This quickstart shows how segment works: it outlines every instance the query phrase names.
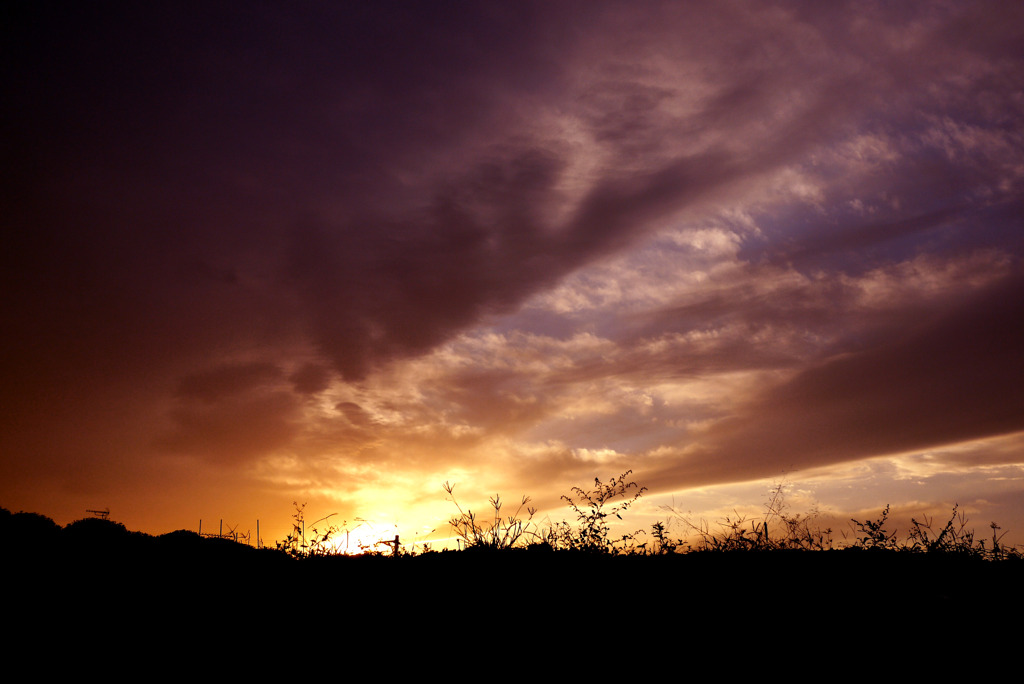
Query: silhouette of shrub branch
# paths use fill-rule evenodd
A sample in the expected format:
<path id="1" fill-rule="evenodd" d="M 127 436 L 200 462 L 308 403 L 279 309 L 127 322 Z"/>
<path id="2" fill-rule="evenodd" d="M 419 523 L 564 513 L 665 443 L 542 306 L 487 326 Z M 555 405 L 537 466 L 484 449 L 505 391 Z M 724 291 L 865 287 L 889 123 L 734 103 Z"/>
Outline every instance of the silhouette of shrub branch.
<path id="1" fill-rule="evenodd" d="M 888 532 L 886 528 L 887 521 L 891 507 L 887 504 L 878 520 L 867 520 L 863 522 L 854 519 L 850 520 L 857 528 L 860 535 L 853 546 L 860 548 L 872 550 L 898 550 L 900 545 L 896 538 L 896 532 Z"/>
<path id="2" fill-rule="evenodd" d="M 337 553 L 331 541 L 340 530 L 337 526 L 329 525 L 321 531 L 315 525 L 322 521 L 327 521 L 334 513 L 314 522 L 307 533 L 305 522 L 305 511 L 306 503 L 300 504 L 293 502 L 296 510 L 292 515 L 292 530 L 284 540 L 275 542 L 278 550 L 293 558 L 300 558 L 333 555 Z M 348 523 L 343 521 L 342 528 Z"/>
<path id="3" fill-rule="evenodd" d="M 462 546 L 467 549 L 509 549 L 537 536 L 531 522 L 537 510 L 528 506 L 530 500 L 528 496 L 523 496 L 519 506 L 513 514 L 506 517 L 502 517 L 501 510 L 504 504 L 498 494 L 488 500 L 494 512 L 489 521 L 479 520 L 471 509 L 463 510 L 453 495 L 454 485 L 446 481 L 443 487 L 458 510 L 458 514 L 449 520 L 449 524 Z M 528 516 L 525 520 L 520 517 L 525 507 Z"/>
<path id="4" fill-rule="evenodd" d="M 821 528 L 817 523 L 820 514 L 816 507 L 806 514 L 791 514 L 786 499 L 787 484 L 783 480 L 773 486 L 764 505 L 764 516 L 750 517 L 735 513 L 735 517 L 727 516 L 718 523 L 718 531 L 713 531 L 710 524 L 704 519 L 695 522 L 672 506 L 662 507 L 670 513 L 670 522 L 680 522 L 696 540 L 695 551 L 734 552 L 738 551 L 805 550 L 827 550 L 834 547 L 832 528 Z"/>
<path id="5" fill-rule="evenodd" d="M 575 533 L 564 534 L 572 528 L 562 526 L 562 535 L 557 541 L 568 545 L 573 550 L 601 553 L 618 553 L 618 544 L 628 544 L 634 541 L 637 532 L 624 534 L 618 539 L 610 539 L 611 527 L 609 519 L 613 516 L 621 521 L 621 514 L 640 498 L 647 487 L 638 487 L 636 482 L 626 480 L 632 471 L 628 470 L 619 476 L 611 479 L 606 483 L 602 483 L 599 478 L 595 478 L 593 490 L 585 490 L 579 487 L 572 487 L 572 494 L 562 496 L 576 516 L 579 526 Z M 615 500 L 619 501 L 609 508 L 605 507 Z"/>

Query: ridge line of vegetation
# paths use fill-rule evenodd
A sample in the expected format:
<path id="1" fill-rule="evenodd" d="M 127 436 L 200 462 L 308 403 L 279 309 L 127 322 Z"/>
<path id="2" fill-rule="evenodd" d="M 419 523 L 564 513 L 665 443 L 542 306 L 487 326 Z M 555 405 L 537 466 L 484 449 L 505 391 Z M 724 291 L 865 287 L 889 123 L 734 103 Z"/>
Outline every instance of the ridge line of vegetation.
<path id="1" fill-rule="evenodd" d="M 630 479 L 631 470 L 604 482 L 595 477 L 593 488 L 574 487 L 563 498 L 576 520 L 538 524 L 529 497 L 524 496 L 514 512 L 504 516 L 500 494 L 489 499 L 490 513 L 483 516 L 461 506 L 454 496 L 455 485 L 445 482 L 442 487 L 458 511 L 448 522 L 458 547 L 441 553 L 500 551 L 556 552 L 601 556 L 661 556 L 758 552 L 857 551 L 905 555 L 922 554 L 999 561 L 1024 558 L 1024 550 L 1002 543 L 1006 533 L 993 521 L 991 539 L 978 538 L 957 504 L 946 524 L 937 527 L 933 518 L 913 519 L 906 538 L 899 538 L 890 528 L 888 504 L 877 519 L 851 520 L 853 533 L 837 541 L 831 528 L 819 527 L 817 509 L 808 514 L 789 514 L 784 499 L 784 483 L 771 488 L 763 516 L 726 518 L 714 529 L 705 521 L 694 522 L 673 507 L 663 507 L 668 520 L 652 523 L 650 531 L 638 530 L 614 535 L 612 523 L 641 498 L 646 489 Z M 15 514 L 0 507 L 0 528 L 10 538 L 30 539 L 41 545 L 65 544 L 78 553 L 95 544 L 107 546 L 157 539 L 179 551 L 197 549 L 200 541 L 206 549 L 236 547 L 251 549 L 248 545 L 222 539 L 203 539 L 197 533 L 181 530 L 157 537 L 127 530 L 123 524 L 99 518 L 85 518 L 62 527 L 44 515 L 23 512 Z M 300 559 L 355 555 L 338 549 L 333 540 L 344 530 L 331 524 L 322 530 L 312 527 L 307 535 L 303 519 L 304 505 L 296 505 L 292 532 L 274 547 L 259 550 L 284 557 Z M 405 549 L 397 538 L 361 548 L 362 556 L 417 556 L 437 554 L 427 543 L 418 543 L 422 548 Z M 671 535 L 672 527 L 682 527 L 686 538 Z"/>
<path id="2" fill-rule="evenodd" d="M 889 526 L 890 505 L 886 506 L 878 519 L 861 521 L 852 518 L 853 536 L 842 533 L 843 541 L 837 541 L 831 529 L 817 525 L 818 511 L 803 515 L 787 513 L 784 483 L 776 484 L 770 491 L 764 514 L 760 518 L 726 517 L 715 531 L 707 521 L 694 522 L 673 507 L 662 507 L 668 514 L 668 520 L 653 523 L 649 532 L 638 530 L 612 537 L 610 522 L 638 500 L 646 489 L 627 479 L 631 470 L 603 484 L 597 477 L 591 490 L 573 487 L 571 496 L 562 496 L 577 518 L 577 527 L 565 521 L 542 528 L 532 521 L 536 510 L 530 508 L 525 519 L 519 517 L 522 507 L 513 515 L 502 519 L 500 497 L 490 498 L 494 514 L 486 524 L 470 511 L 465 512 L 456 504 L 460 512 L 449 523 L 464 550 L 523 548 L 535 550 L 570 551 L 609 555 L 668 555 L 698 553 L 833 551 L 862 551 L 910 554 L 952 555 L 992 561 L 1024 558 L 1024 551 L 1002 542 L 1006 533 L 993 521 L 991 540 L 977 537 L 965 514 L 955 504 L 948 522 L 936 528 L 934 518 L 912 519 L 908 535 L 901 540 Z M 685 539 L 671 534 L 669 529 L 678 524 L 689 533 Z M 446 482 L 443 489 L 451 495 L 453 487 Z M 522 506 L 530 500 L 523 497 Z"/>

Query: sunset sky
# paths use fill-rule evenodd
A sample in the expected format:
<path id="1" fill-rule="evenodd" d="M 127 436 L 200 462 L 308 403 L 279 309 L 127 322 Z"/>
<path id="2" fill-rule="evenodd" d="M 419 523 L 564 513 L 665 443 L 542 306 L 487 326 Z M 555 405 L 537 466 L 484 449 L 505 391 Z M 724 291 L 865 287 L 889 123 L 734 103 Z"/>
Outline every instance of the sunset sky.
<path id="1" fill-rule="evenodd" d="M 1024 3 L 1010 2 L 484 2 L 20 3 L 2 10 L 4 246 L 0 253 L 0 505 L 69 522 L 105 506 L 130 529 L 156 533 L 224 524 L 281 539 L 296 501 L 372 536 L 446 537 L 453 508 L 440 485 L 452 481 L 460 504 L 479 510 L 498 491 L 511 505 L 527 494 L 552 521 L 569 515 L 559 495 L 628 470 L 647 488 L 636 523 L 666 517 L 665 504 L 709 519 L 758 510 L 771 484 L 786 479 L 793 512 L 817 509 L 840 520 L 877 516 L 888 503 L 899 518 L 946 515 L 956 502 L 982 534 L 993 519 L 1024 543 Z"/>

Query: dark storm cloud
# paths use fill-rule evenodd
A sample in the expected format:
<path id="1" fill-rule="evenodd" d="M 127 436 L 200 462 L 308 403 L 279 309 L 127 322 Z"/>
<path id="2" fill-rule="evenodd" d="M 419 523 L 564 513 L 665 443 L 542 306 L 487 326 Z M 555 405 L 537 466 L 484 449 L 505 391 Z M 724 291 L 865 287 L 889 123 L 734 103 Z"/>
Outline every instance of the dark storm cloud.
<path id="1" fill-rule="evenodd" d="M 190 399 L 198 399 L 208 403 L 226 397 L 246 392 L 279 379 L 282 374 L 279 368 L 271 364 L 263 362 L 228 365 L 200 373 L 193 374 L 183 378 L 178 389 L 178 396 Z"/>
<path id="2" fill-rule="evenodd" d="M 706 48 L 723 80 L 714 98 L 683 118 L 670 109 L 675 86 L 651 86 L 626 54 L 603 55 L 578 36 L 586 24 L 606 30 L 624 8 L 611 3 L 567 22 L 572 7 L 474 5 L 454 14 L 431 6 L 399 3 L 377 11 L 345 4 L 300 13 L 267 3 L 240 17 L 221 8 L 145 10 L 116 4 L 43 21 L 40 14 L 22 21 L 14 126 L 37 142 L 17 151 L 44 178 L 29 190 L 59 194 L 62 213 L 46 211 L 47 196 L 30 196 L 18 202 L 29 244 L 19 250 L 14 287 L 45 283 L 18 317 L 66 315 L 69 329 L 97 331 L 74 346 L 95 356 L 123 346 L 121 335 L 135 335 L 152 354 L 179 353 L 181 330 L 196 331 L 196 350 L 254 325 L 268 337 L 305 330 L 341 375 L 356 379 L 387 359 L 421 353 L 488 314 L 504 312 L 588 261 L 629 245 L 656 220 L 731 182 L 791 160 L 851 110 L 877 69 L 849 74 L 839 59 L 839 77 L 799 81 L 817 64 L 793 34 L 766 39 L 770 50 L 730 53 L 708 41 L 679 55 Z M 533 98 L 581 110 L 590 134 L 612 159 L 562 223 L 552 223 L 549 210 L 563 203 L 556 188 L 572 151 L 556 146 L 539 147 L 528 133 L 512 146 L 494 146 L 493 130 L 527 131 L 527 122 L 505 103 Z M 742 132 L 787 99 L 787 93 L 801 94 L 770 136 L 755 134 L 746 150 L 690 152 L 644 161 L 679 123 L 693 131 Z M 563 66 L 588 57 L 617 66 L 571 99 Z M 672 32 L 657 10 L 630 18 L 607 50 L 628 45 L 640 31 Z M 161 352 L 154 343 L 162 334 L 176 344 Z M 205 280 L 193 268 L 198 263 L 220 278 Z M 725 45 L 746 42 L 724 28 Z M 210 312 L 209 292 L 224 305 Z"/>
<path id="3" fill-rule="evenodd" d="M 727 161 L 709 155 L 677 161 L 637 178 L 602 184 L 588 193 L 568 225 L 552 227 L 538 225 L 539 219 L 517 205 L 532 194 L 542 195 L 537 184 L 552 175 L 547 157 L 531 160 L 524 174 L 513 165 L 500 188 L 488 188 L 479 195 L 497 194 L 502 198 L 487 207 L 500 217 L 493 223 L 481 223 L 465 205 L 443 198 L 415 221 L 402 223 L 364 222 L 337 229 L 350 237 L 339 240 L 329 228 L 304 229 L 296 235 L 292 272 L 310 306 L 318 341 L 345 377 L 359 378 L 380 359 L 423 352 L 486 315 L 508 312 L 529 295 L 599 255 L 625 247 L 637 238 L 635 228 L 674 209 L 730 176 Z"/>
<path id="4" fill-rule="evenodd" d="M 295 391 L 301 394 L 315 394 L 325 389 L 329 386 L 330 378 L 330 373 L 328 369 L 321 365 L 312 363 L 306 363 L 288 378 L 293 384 Z"/>
<path id="5" fill-rule="evenodd" d="M 343 413 L 350 423 L 355 426 L 360 427 L 366 426 L 373 421 L 362 408 L 357 403 L 351 402 L 341 402 L 334 408 Z"/>
<path id="6" fill-rule="evenodd" d="M 420 351 L 474 320 L 494 297 L 502 306 L 522 295 L 487 270 L 521 238 L 507 239 L 525 214 L 523 198 L 550 183 L 547 158 L 520 152 L 497 162 L 499 199 L 487 196 L 495 188 L 481 187 L 472 202 L 498 201 L 502 225 L 489 255 L 479 252 L 492 226 L 479 226 L 437 186 L 451 170 L 432 164 L 505 116 L 499 105 L 517 91 L 542 91 L 558 71 L 546 53 L 553 45 L 536 40 L 562 23 L 556 15 L 537 22 L 528 7 L 474 6 L 451 14 L 414 3 L 397 3 L 375 12 L 350 3 L 297 13 L 272 4 L 258 5 L 243 16 L 215 6 L 151 9 L 115 3 L 94 8 L 29 12 L 11 27 L 15 84 L 8 113 L 20 191 L 6 210 L 18 232 L 5 260 L 9 289 L 21 295 L 11 318 L 43 330 L 42 349 L 59 345 L 49 320 L 79 336 L 70 346 L 90 361 L 124 347 L 123 336 L 136 337 L 149 357 L 187 352 L 193 335 L 199 350 L 217 338 L 238 338 L 240 326 L 278 336 L 296 323 L 308 325 L 338 369 L 348 375 L 365 373 L 367 360 Z M 299 308 L 284 295 L 297 276 Z M 156 337 L 174 341 L 163 351 Z"/>
<path id="7" fill-rule="evenodd" d="M 741 471 L 752 477 L 775 475 L 782 469 L 805 468 L 875 455 L 896 453 L 1024 430 L 1024 394 L 1019 379 L 1024 376 L 1024 359 L 1019 352 L 1024 344 L 1024 280 L 1018 275 L 1001 280 L 955 310 L 913 327 L 872 348 L 812 366 L 740 408 L 737 415 L 712 427 L 707 433 L 696 437 L 697 448 L 659 476 L 685 481 L 724 481 Z"/>
<path id="8" fill-rule="evenodd" d="M 855 254 L 862 259 L 871 252 L 884 252 L 886 245 L 948 224 L 959 213 L 953 208 L 947 208 L 926 214 L 883 223 L 865 223 L 863 219 L 847 227 L 825 232 L 820 231 L 799 242 L 779 258 L 801 269 L 822 265 L 823 258 L 846 254 Z M 892 259 L 891 251 L 884 258 Z M 872 260 L 865 259 L 870 265 Z"/>
<path id="9" fill-rule="evenodd" d="M 297 405 L 293 396 L 284 392 L 261 392 L 242 396 L 223 398 L 208 404 L 184 404 L 173 408 L 170 414 L 174 427 L 156 441 L 157 448 L 173 453 L 200 457 L 214 462 L 235 464 L 248 462 L 260 456 L 271 454 L 277 449 L 288 444 L 299 432 Z"/>

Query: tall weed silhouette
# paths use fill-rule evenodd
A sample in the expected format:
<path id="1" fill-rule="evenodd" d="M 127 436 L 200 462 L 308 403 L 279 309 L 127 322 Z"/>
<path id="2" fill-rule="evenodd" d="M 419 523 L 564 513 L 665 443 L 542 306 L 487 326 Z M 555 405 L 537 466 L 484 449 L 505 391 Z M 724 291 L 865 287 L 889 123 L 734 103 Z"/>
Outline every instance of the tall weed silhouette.
<path id="1" fill-rule="evenodd" d="M 628 471 L 603 483 L 595 477 L 593 489 L 586 490 L 580 487 L 572 487 L 571 494 L 561 496 L 577 518 L 578 528 L 565 525 L 561 528 L 561 536 L 555 538 L 556 545 L 575 550 L 593 553 L 616 553 L 634 542 L 638 532 L 622 534 L 618 539 L 612 539 L 610 518 L 622 519 L 621 514 L 636 502 L 647 488 L 638 486 L 636 482 L 626 480 L 632 471 Z"/>
<path id="2" fill-rule="evenodd" d="M 832 529 L 818 524 L 820 514 L 816 507 L 806 514 L 790 513 L 786 498 L 787 484 L 783 481 L 770 488 L 762 516 L 747 516 L 737 513 L 733 516 L 727 516 L 716 524 L 717 530 L 705 519 L 694 521 L 674 507 L 663 507 L 670 515 L 669 522 L 681 525 L 688 536 L 696 540 L 691 544 L 678 540 L 676 547 L 702 551 L 729 552 L 744 551 L 813 550 L 822 551 L 834 548 Z"/>
<path id="3" fill-rule="evenodd" d="M 296 510 L 292 515 L 292 530 L 284 540 L 275 542 L 277 549 L 285 554 L 294 558 L 318 557 L 338 554 L 332 540 L 340 531 L 339 527 L 329 524 L 322 528 L 315 527 L 318 523 L 327 521 L 333 514 L 312 523 L 307 533 L 306 529 L 305 512 L 306 503 L 300 504 L 293 502 Z"/>
<path id="4" fill-rule="evenodd" d="M 489 549 L 496 550 L 513 548 L 529 539 L 536 539 L 536 534 L 531 521 L 537 510 L 528 506 L 530 501 L 529 497 L 523 496 L 519 506 L 513 514 L 503 517 L 502 512 L 503 502 L 498 494 L 490 498 L 489 502 L 493 511 L 486 519 L 480 519 L 470 508 L 464 511 L 454 496 L 454 485 L 446 481 L 442 487 L 458 510 L 458 515 L 452 517 L 448 522 L 462 547 L 468 549 Z M 525 506 L 528 517 L 524 520 L 520 517 Z"/>

